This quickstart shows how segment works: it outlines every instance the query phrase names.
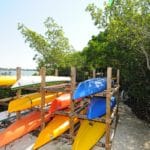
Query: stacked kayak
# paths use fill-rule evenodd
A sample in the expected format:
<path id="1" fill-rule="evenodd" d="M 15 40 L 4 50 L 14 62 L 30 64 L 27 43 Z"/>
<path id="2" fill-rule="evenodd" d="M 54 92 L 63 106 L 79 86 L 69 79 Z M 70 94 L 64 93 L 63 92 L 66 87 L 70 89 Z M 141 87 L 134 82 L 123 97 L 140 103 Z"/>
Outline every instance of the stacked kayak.
<path id="1" fill-rule="evenodd" d="M 87 116 L 88 119 L 94 119 L 102 116 L 106 114 L 106 98 L 104 97 L 96 96 L 98 97 L 94 97 L 92 98 L 88 107 Z M 112 96 L 111 98 L 110 105 L 111 109 L 115 106 L 116 102 L 115 97 Z"/>
<path id="2" fill-rule="evenodd" d="M 92 148 L 104 134 L 106 129 L 106 125 L 103 123 L 96 122 L 87 120 L 83 120 L 81 123 L 80 127 L 74 141 L 72 148 L 72 150 L 88 150 Z"/>
<path id="3" fill-rule="evenodd" d="M 16 76 L 0 76 L 0 86 L 9 86 L 13 85 L 16 81 Z"/>
<path id="4" fill-rule="evenodd" d="M 79 83 L 79 84 L 75 91 L 74 90 L 73 99 L 75 100 L 79 98 L 81 98 L 92 95 L 93 94 L 97 94 L 95 93 L 101 92 L 105 90 L 106 90 L 106 78 L 92 78 L 94 79 L 89 79 Z"/>
<path id="5" fill-rule="evenodd" d="M 69 129 L 70 125 L 69 117 L 60 115 L 56 115 L 48 124 L 40 133 L 34 145 L 33 149 L 36 149 L 40 147 L 49 142 L 55 138 L 59 136 Z M 62 109 L 66 108 L 70 105 L 71 95 L 69 94 L 64 94 L 62 95 L 53 102 L 49 110 L 50 112 L 54 112 L 55 109 L 59 110 Z M 78 120 L 76 119 L 73 121 L 77 122 Z"/>
<path id="6" fill-rule="evenodd" d="M 33 146 L 33 149 L 37 149 L 54 139 L 62 134 L 70 128 L 70 120 L 68 116 L 58 115 L 52 115 L 55 111 L 65 109 L 69 107 L 71 102 L 71 94 L 69 93 L 64 94 L 60 93 L 52 92 L 54 93 L 46 93 L 45 98 L 45 103 L 51 102 L 50 107 L 47 113 L 45 113 L 45 122 L 51 121 L 47 124 L 47 125 L 40 133 Z M 105 133 L 106 129 L 106 123 L 95 122 L 90 120 L 104 116 L 106 113 L 106 98 L 93 96 L 91 99 L 89 106 L 88 106 L 86 115 L 89 120 L 82 120 L 78 131 L 73 144 L 72 149 L 75 150 L 88 150 L 92 148 Z M 1 147 L 32 131 L 41 125 L 41 113 L 38 111 L 34 111 L 23 117 L 15 122 L 3 131 L 0 134 L 0 147 Z M 73 94 L 73 99 L 78 100 L 85 97 L 90 96 L 103 91 L 106 90 L 106 78 L 93 78 L 95 79 L 90 79 L 80 83 L 77 87 Z M 10 102 L 8 109 L 9 112 L 14 112 L 19 111 L 30 108 L 35 106 L 39 106 L 41 103 L 41 94 L 39 92 L 27 95 L 25 95 L 19 98 Z M 28 86 L 39 84 L 41 80 L 40 76 L 29 78 L 23 78 L 17 81 L 11 88 L 16 89 Z M 46 82 L 64 81 L 70 81 L 70 78 L 66 77 L 62 77 L 58 78 L 50 76 L 46 78 Z M 115 106 L 116 102 L 115 97 L 111 97 L 111 110 Z M 77 123 L 79 120 L 75 118 L 73 123 Z M 50 121 L 50 120 L 53 116 L 53 119 Z"/>
<path id="7" fill-rule="evenodd" d="M 31 131 L 35 129 L 41 125 L 41 112 L 37 111 L 28 114 L 24 116 L 23 117 L 12 124 L 10 126 L 0 133 L 0 147 L 1 147 L 13 141 Z M 57 110 L 67 108 L 70 104 L 70 100 L 71 96 L 69 93 L 62 95 L 64 93 L 60 92 L 52 92 L 50 93 L 46 93 L 45 96 L 45 103 L 50 103 L 51 101 L 51 105 L 49 110 L 45 115 L 45 122 L 49 121 L 51 117 L 50 117 L 53 112 Z M 20 111 L 37 106 L 41 105 L 41 93 L 36 92 L 38 93 L 34 93 L 22 96 L 10 102 L 8 108 L 8 112 L 13 112 Z M 16 77 L 2 77 L 1 75 L 0 80 L 0 86 L 9 85 L 13 85 L 11 89 L 18 89 L 31 86 L 36 85 L 41 83 L 41 76 L 26 76 L 21 77 L 18 81 L 16 81 Z M 46 82 L 55 84 L 57 82 L 68 82 L 70 81 L 70 77 L 68 77 L 46 76 Z M 52 120 L 56 120 L 56 124 L 57 124 L 58 120 L 56 115 L 56 119 L 55 118 Z M 60 120 L 67 121 L 62 119 L 61 118 Z M 61 95 L 63 96 L 59 97 L 57 97 Z M 58 126 L 57 125 L 56 130 Z"/>
<path id="8" fill-rule="evenodd" d="M 75 138 L 73 146 L 73 150 L 83 150 L 81 149 L 87 150 L 91 149 L 105 133 L 106 129 L 106 127 L 105 123 L 96 122 L 88 120 L 83 120 L 81 123 L 79 130 Z M 100 97 L 93 97 L 91 100 L 91 102 L 88 107 L 87 116 L 88 119 L 92 119 L 104 116 L 106 113 L 106 98 Z M 111 109 L 115 106 L 116 102 L 114 97 L 112 97 L 111 100 Z"/>
<path id="9" fill-rule="evenodd" d="M 21 97 L 10 102 L 8 106 L 8 112 L 14 112 L 23 110 L 31 108 L 35 106 L 39 106 L 41 103 L 41 94 L 39 93 L 33 93 L 31 94 L 25 95 Z M 48 103 L 52 101 L 57 97 L 62 94 L 62 92 L 56 93 L 58 92 L 53 92 L 51 93 L 46 93 L 45 98 L 45 103 Z"/>
<path id="10" fill-rule="evenodd" d="M 41 76 L 23 76 L 18 80 L 17 81 L 11 88 L 13 89 L 17 89 L 27 87 L 31 86 L 29 87 L 36 85 L 36 86 L 41 83 Z M 70 77 L 58 76 L 46 76 L 46 81 L 44 82 L 49 83 L 54 83 L 54 84 L 58 82 L 70 82 L 71 80 L 71 78 Z"/>
<path id="11" fill-rule="evenodd" d="M 39 135 L 37 139 L 33 148 L 34 149 L 36 149 L 49 142 L 62 134 L 70 128 L 70 122 L 69 117 L 60 115 L 56 115 L 51 122 L 47 125 L 45 129 L 42 130 L 42 131 Z M 74 121 L 76 124 L 78 121 L 78 120 L 76 117 Z"/>
<path id="12" fill-rule="evenodd" d="M 40 111 L 35 111 L 23 117 L 12 124 L 7 128 L 1 132 L 0 133 L 0 147 L 1 147 L 9 143 L 26 134 L 30 132 L 35 129 L 41 125 L 41 120 L 40 115 L 41 115 Z M 45 114 L 45 122 L 47 122 L 50 118 L 50 113 L 46 113 L 48 114 Z"/>
<path id="13" fill-rule="evenodd" d="M 104 123 L 91 121 L 90 119 L 93 119 L 101 117 L 105 115 L 106 113 L 106 98 L 97 96 L 93 96 L 95 97 L 92 97 L 89 105 L 87 111 L 87 118 L 90 120 L 85 120 L 81 121 L 81 124 L 74 141 L 72 148 L 74 150 L 88 150 L 92 148 L 94 148 L 93 147 L 105 133 L 106 129 L 106 124 Z M 99 92 L 104 92 L 102 91 L 106 90 L 106 79 L 104 78 L 93 78 L 95 79 L 90 79 L 80 83 L 76 89 L 74 93 L 73 98 L 75 100 L 78 98 L 89 96 L 93 94 L 95 94 Z M 111 97 L 111 109 L 115 106 L 116 102 L 115 97 Z"/>
<path id="14" fill-rule="evenodd" d="M 4 131 L 0 132 L 0 147 L 1 147 L 11 142 L 28 133 L 34 130 L 41 125 L 41 112 L 39 111 L 34 111 L 18 120 L 12 124 L 7 128 Z M 70 94 L 65 94 L 55 99 L 51 104 L 51 106 L 48 112 L 49 113 L 45 113 L 45 122 L 49 121 L 51 117 L 50 117 L 53 112 L 57 110 L 67 108 L 70 103 Z M 54 136 L 59 135 L 60 135 L 62 131 L 63 131 L 68 127 L 69 129 L 68 125 L 66 128 L 65 125 L 67 125 L 67 120 L 69 121 L 68 117 L 63 118 L 62 116 L 56 116 L 49 124 L 49 126 L 54 126 L 54 124 L 56 125 L 55 128 L 54 132 L 55 134 L 57 130 L 57 134 Z M 61 131 L 62 126 L 59 125 L 64 124 L 63 128 Z M 45 141 L 45 139 L 42 140 Z"/>
<path id="15" fill-rule="evenodd" d="M 51 107 L 49 108 L 49 112 L 54 112 L 56 110 L 60 110 L 68 107 L 69 105 L 70 107 L 71 99 L 71 94 L 69 93 L 65 93 L 55 99 L 51 104 Z"/>

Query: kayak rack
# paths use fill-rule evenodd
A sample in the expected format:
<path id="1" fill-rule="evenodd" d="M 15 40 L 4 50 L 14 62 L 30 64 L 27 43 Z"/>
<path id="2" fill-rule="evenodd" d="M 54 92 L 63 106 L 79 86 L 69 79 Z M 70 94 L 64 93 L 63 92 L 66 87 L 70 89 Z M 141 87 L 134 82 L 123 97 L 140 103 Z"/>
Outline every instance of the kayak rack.
<path id="1" fill-rule="evenodd" d="M 106 123 L 106 124 L 105 143 L 101 142 L 101 141 L 96 144 L 98 146 L 105 148 L 106 150 L 110 150 L 112 145 L 112 143 L 115 133 L 117 125 L 118 119 L 118 114 L 119 96 L 119 79 L 120 73 L 118 69 L 117 71 L 116 84 L 114 85 L 112 85 L 112 69 L 113 68 L 109 67 L 107 69 L 107 89 L 103 92 L 93 95 L 94 96 L 101 96 L 106 97 L 106 117 L 94 119 L 88 119 L 87 116 L 79 112 L 88 106 L 84 103 L 83 103 L 80 109 L 76 110 L 75 109 L 74 100 L 72 100 L 71 105 L 70 126 L 71 124 L 70 132 L 70 136 L 74 141 L 74 134 L 75 136 L 74 129 L 74 124 L 72 120 L 76 117 L 82 119 L 86 119 L 90 121 L 94 121 L 99 122 Z M 116 95 L 117 103 L 115 107 L 114 107 L 112 111 L 111 112 L 110 104 L 110 100 L 112 95 Z M 72 80 L 73 84 L 71 84 L 72 86 L 72 94 L 75 88 L 75 81 L 76 75 L 75 68 L 73 71 L 73 75 L 71 75 Z M 89 102 L 90 100 L 90 98 L 86 98 L 88 99 Z M 95 73 L 94 71 L 93 76 L 94 77 L 95 77 L 94 73 Z"/>
<path id="2" fill-rule="evenodd" d="M 10 97 L 6 98 L 0 99 L 0 105 L 4 106 L 8 106 L 8 102 L 14 99 L 16 97 Z"/>
<path id="3" fill-rule="evenodd" d="M 62 83 L 64 84 L 53 85 L 44 87 L 44 89 L 47 91 L 49 91 L 54 92 L 52 91 L 56 92 L 59 92 L 70 91 L 70 88 L 71 84 L 69 83 Z"/>
<path id="4" fill-rule="evenodd" d="M 0 112 L 0 129 L 3 128 L 5 128 L 11 124 L 16 118 L 16 113 L 9 113 L 6 111 L 2 112 Z M 22 111 L 21 114 L 21 115 L 25 115 L 31 111 L 27 110 L 26 111 Z"/>
<path id="5" fill-rule="evenodd" d="M 69 117 L 70 119 L 70 127 L 69 134 L 65 135 L 66 139 L 70 139 L 70 143 L 72 143 L 74 139 L 75 135 L 75 127 L 74 118 L 84 119 L 88 119 L 89 121 L 93 121 L 99 122 L 106 123 L 106 129 L 105 138 L 105 142 L 100 142 L 102 141 L 97 142 L 96 146 L 99 146 L 105 148 L 106 150 L 110 150 L 112 145 L 112 143 L 115 133 L 117 125 L 118 119 L 118 115 L 119 95 L 119 80 L 120 74 L 119 70 L 117 70 L 116 84 L 114 85 L 112 85 L 112 69 L 113 68 L 109 67 L 107 69 L 107 89 L 103 92 L 93 95 L 94 96 L 101 96 L 106 97 L 106 116 L 102 118 L 92 119 L 90 120 L 87 117 L 83 112 L 87 107 L 90 101 L 90 97 L 86 97 L 87 100 L 86 101 L 80 100 L 82 101 L 77 101 L 71 100 L 70 109 L 70 111 L 60 110 L 55 112 L 54 114 L 64 115 Z M 41 98 L 42 99 L 41 106 L 41 116 L 42 124 L 41 128 L 43 129 L 45 125 L 44 120 L 44 116 L 45 110 L 44 112 L 45 98 L 45 91 L 58 91 L 71 92 L 71 97 L 73 97 L 73 94 L 76 87 L 76 69 L 75 67 L 71 67 L 71 83 L 55 85 L 46 87 L 45 81 L 45 77 L 46 71 L 44 67 L 42 68 L 41 69 L 41 85 L 40 90 L 42 95 Z M 110 100 L 112 95 L 116 95 L 117 104 L 116 105 L 113 109 L 114 110 L 111 110 L 110 105 Z M 93 71 L 93 77 L 95 77 L 95 71 Z"/>

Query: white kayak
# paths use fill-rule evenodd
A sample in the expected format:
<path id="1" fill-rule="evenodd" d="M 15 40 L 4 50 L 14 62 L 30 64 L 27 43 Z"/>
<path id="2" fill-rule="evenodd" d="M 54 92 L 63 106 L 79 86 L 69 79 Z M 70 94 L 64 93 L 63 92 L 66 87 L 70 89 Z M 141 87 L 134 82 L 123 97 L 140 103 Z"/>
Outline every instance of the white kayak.
<path id="1" fill-rule="evenodd" d="M 13 89 L 16 89 L 24 87 L 33 86 L 41 83 L 41 76 L 23 76 L 17 81 L 16 82 L 11 88 Z M 46 76 L 46 83 L 57 82 L 67 82 L 71 81 L 71 78 L 70 77 L 60 76 Z"/>

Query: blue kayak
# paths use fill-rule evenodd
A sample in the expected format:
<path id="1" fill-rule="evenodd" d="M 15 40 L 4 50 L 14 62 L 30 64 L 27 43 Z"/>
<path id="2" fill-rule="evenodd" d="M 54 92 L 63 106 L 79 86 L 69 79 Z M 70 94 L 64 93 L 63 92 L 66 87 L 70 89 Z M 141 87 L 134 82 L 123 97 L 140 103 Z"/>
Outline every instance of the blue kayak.
<path id="1" fill-rule="evenodd" d="M 88 119 L 92 119 L 100 117 L 106 114 L 106 98 L 104 97 L 93 97 L 91 100 L 91 101 L 88 107 L 87 116 Z M 111 100 L 111 109 L 115 106 L 116 102 L 115 96 L 114 98 L 112 95 Z"/>
<path id="2" fill-rule="evenodd" d="M 95 94 L 99 92 L 104 92 L 102 91 L 106 90 L 106 84 L 107 86 L 106 78 L 91 78 L 93 79 L 89 79 L 79 83 L 79 84 L 74 92 L 73 97 L 74 101 L 75 100 L 79 98 L 82 98 L 90 95 Z"/>

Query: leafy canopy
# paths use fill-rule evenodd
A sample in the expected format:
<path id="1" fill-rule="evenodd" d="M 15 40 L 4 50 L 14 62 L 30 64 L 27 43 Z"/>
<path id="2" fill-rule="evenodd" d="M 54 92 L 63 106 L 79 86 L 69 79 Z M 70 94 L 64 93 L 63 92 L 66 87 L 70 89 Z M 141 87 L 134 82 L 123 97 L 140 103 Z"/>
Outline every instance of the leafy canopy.
<path id="1" fill-rule="evenodd" d="M 100 32 L 97 36 L 93 36 L 91 40 L 89 41 L 87 46 L 84 48 L 83 53 L 89 66 L 91 66 L 95 68 L 102 67 L 106 68 L 107 66 L 111 66 L 115 68 L 119 68 L 121 71 L 121 83 L 122 87 L 121 88 L 125 89 L 128 93 L 129 98 L 129 103 L 132 107 L 135 113 L 137 113 L 140 118 L 150 121 L 150 100 L 149 102 L 150 97 L 149 92 L 150 94 L 150 85 L 149 87 L 150 79 L 150 0 L 115 0 L 113 6 L 106 5 L 103 11 L 97 7 L 93 4 L 88 5 L 86 10 L 90 13 L 95 25 L 104 32 Z"/>
<path id="2" fill-rule="evenodd" d="M 76 65 L 77 62 L 72 55 L 74 55 L 75 51 L 73 47 L 69 44 L 69 42 L 68 38 L 65 37 L 62 27 L 61 27 L 55 22 L 53 18 L 49 17 L 48 17 L 44 23 L 44 24 L 46 31 L 44 35 L 38 33 L 30 29 L 23 24 L 18 23 L 18 29 L 22 34 L 25 39 L 25 42 L 30 44 L 28 45 L 37 52 L 37 53 L 34 58 L 37 62 L 39 67 L 44 66 L 48 68 L 49 69 L 53 69 L 61 67 L 71 66 L 72 65 Z"/>

